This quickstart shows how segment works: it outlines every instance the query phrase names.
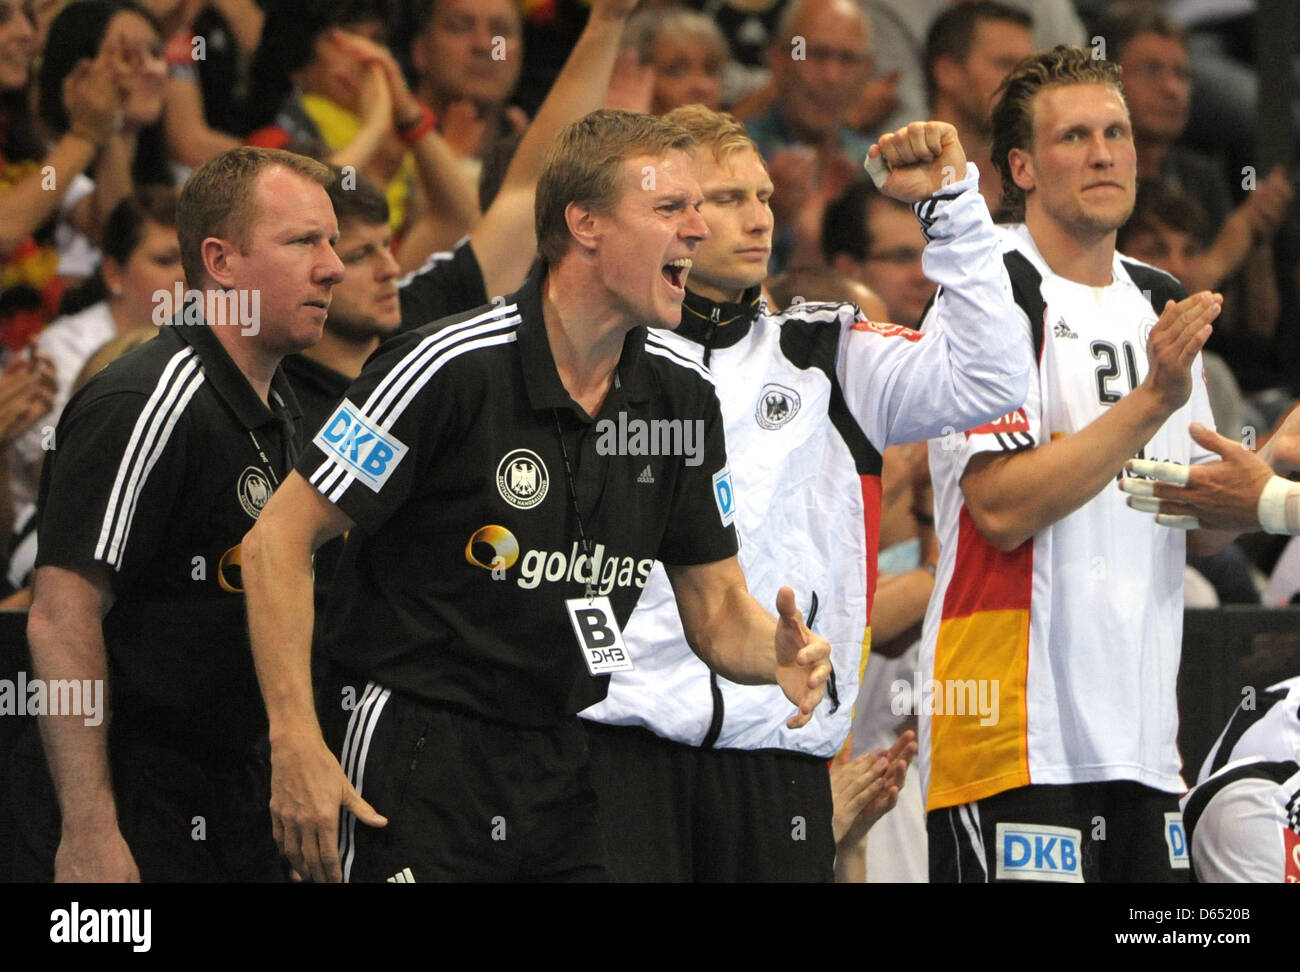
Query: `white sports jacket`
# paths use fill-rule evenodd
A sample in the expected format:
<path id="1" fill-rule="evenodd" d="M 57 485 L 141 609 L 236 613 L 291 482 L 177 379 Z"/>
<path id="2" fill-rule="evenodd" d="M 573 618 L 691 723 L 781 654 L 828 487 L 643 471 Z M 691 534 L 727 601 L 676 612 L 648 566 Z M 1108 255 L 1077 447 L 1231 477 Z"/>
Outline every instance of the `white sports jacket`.
<path id="1" fill-rule="evenodd" d="M 771 313 L 755 287 L 737 304 L 718 304 L 688 292 L 679 329 L 656 332 L 681 353 L 710 367 L 722 406 L 741 542 L 739 557 L 751 593 L 774 615 L 778 588 L 791 585 L 809 628 L 831 641 L 834 675 L 810 723 L 797 731 L 784 728 L 794 709 L 777 686 L 742 686 L 712 673 L 688 647 L 666 572 L 657 563 L 623 634 L 636 668 L 611 675 L 607 698 L 581 715 L 604 724 L 641 726 L 674 741 L 702 747 L 792 750 L 829 759 L 845 742 L 869 643 L 869 612 L 875 585 L 879 526 L 881 452 L 889 445 L 922 440 L 992 421 L 1023 404 L 1033 363 L 1018 323 L 1000 241 L 977 187 L 978 171 L 968 164 L 966 178 L 914 207 L 926 233 L 925 273 L 941 285 L 935 309 L 949 323 L 932 335 L 866 320 L 854 304 L 798 302 L 782 313 Z"/>

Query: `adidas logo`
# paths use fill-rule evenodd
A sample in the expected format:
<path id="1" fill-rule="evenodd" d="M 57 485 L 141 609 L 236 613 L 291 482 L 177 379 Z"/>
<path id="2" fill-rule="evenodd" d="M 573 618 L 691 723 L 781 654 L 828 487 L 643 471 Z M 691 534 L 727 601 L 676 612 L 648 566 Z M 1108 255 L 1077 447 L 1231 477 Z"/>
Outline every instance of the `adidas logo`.
<path id="1" fill-rule="evenodd" d="M 1060 318 L 1055 326 L 1053 332 L 1055 337 L 1062 338 L 1077 339 L 1078 335 L 1068 327 L 1063 318 Z"/>
<path id="2" fill-rule="evenodd" d="M 655 481 L 650 465 L 648 463 L 637 478 L 636 482 L 644 484 L 653 484 Z"/>
<path id="3" fill-rule="evenodd" d="M 406 867 L 400 872 L 387 879 L 385 883 L 416 883 L 410 868 Z"/>

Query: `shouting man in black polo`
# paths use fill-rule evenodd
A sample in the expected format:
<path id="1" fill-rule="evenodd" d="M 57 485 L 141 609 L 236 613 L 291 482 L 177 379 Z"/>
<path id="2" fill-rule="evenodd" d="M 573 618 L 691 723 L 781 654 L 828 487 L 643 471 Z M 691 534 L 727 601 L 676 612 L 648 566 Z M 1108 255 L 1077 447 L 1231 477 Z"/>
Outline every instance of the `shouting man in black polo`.
<path id="1" fill-rule="evenodd" d="M 297 872 L 316 880 L 600 879 L 607 876 L 583 737 L 574 713 L 604 696 L 608 672 L 636 665 L 620 634 L 656 559 L 667 565 L 689 642 L 710 665 L 737 682 L 777 682 L 798 709 L 788 724 L 804 724 L 822 695 L 830 646 L 805 628 L 789 587 L 779 593 L 775 620 L 749 596 L 736 558 L 735 509 L 718 402 L 708 372 L 647 333 L 645 325 L 676 325 L 694 248 L 707 234 L 686 131 L 649 116 L 600 110 L 564 130 L 553 147 L 537 190 L 536 221 L 541 262 L 519 291 L 493 305 L 417 328 L 386 344 L 368 364 L 243 542 L 253 652 L 272 728 L 272 827 Z M 336 672 L 321 689 L 319 725 L 308 678 L 312 614 L 311 553 L 320 543 L 351 529 L 324 622 L 324 645 Z M 656 435 L 601 436 L 608 423 Z M 687 425 L 702 443 L 685 450 Z"/>

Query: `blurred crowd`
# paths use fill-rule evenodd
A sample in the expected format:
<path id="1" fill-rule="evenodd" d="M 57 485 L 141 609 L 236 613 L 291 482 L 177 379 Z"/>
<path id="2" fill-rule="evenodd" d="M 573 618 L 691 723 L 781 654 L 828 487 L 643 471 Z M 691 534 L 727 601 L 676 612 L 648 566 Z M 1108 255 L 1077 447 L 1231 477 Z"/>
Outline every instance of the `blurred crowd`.
<path id="1" fill-rule="evenodd" d="M 396 263 L 406 273 L 471 232 L 586 21 L 588 6 L 575 0 L 0 0 L 0 470 L 0 528 L 10 590 L 21 591 L 32 562 L 28 532 L 41 467 L 60 410 L 112 341 L 114 351 L 148 338 L 157 321 L 158 295 L 183 282 L 175 215 L 178 188 L 192 169 L 238 143 L 287 148 L 358 172 L 385 192 Z M 770 169 L 776 230 L 768 298 L 777 307 L 801 300 L 852 299 L 872 317 L 916 327 L 935 292 L 921 261 L 926 239 L 908 207 L 877 192 L 863 171 L 867 151 L 880 134 L 921 118 L 954 124 L 994 216 L 1003 209 L 1003 188 L 992 161 L 991 113 L 1000 81 L 1023 57 L 1058 43 L 1079 44 L 1120 65 L 1138 151 L 1138 205 L 1118 241 L 1121 252 L 1173 273 L 1190 292 L 1209 288 L 1225 294 L 1224 311 L 1206 351 L 1206 375 L 1216 422 L 1222 434 L 1258 446 L 1290 411 L 1300 390 L 1300 234 L 1289 165 L 1263 165 L 1258 156 L 1257 10 L 1251 2 L 843 0 L 646 0 L 631 20 L 605 103 L 659 114 L 696 102 L 741 118 Z M 887 746 L 908 723 L 888 706 L 889 685 L 916 670 L 915 641 L 933 582 L 934 544 L 924 444 L 886 454 L 879 585 L 855 748 Z M 1283 552 L 1284 538 L 1257 536 L 1189 565 L 1188 604 L 1287 603 L 1300 591 L 1300 547 Z M 900 848 L 872 877 L 924 879 L 924 820 L 915 786 L 911 811 L 889 815 L 872 833 Z M 455 160 L 460 183 L 423 178 L 412 135 L 431 125 Z"/>

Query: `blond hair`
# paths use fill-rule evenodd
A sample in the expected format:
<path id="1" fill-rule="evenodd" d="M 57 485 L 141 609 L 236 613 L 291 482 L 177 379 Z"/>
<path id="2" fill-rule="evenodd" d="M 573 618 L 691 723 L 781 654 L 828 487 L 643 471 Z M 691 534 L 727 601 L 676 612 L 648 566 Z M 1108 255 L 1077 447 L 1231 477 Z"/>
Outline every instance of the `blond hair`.
<path id="1" fill-rule="evenodd" d="M 702 105 L 695 104 L 676 108 L 664 115 L 664 121 L 682 128 L 689 132 L 698 147 L 710 147 L 716 161 L 720 162 L 736 152 L 748 150 L 758 153 L 758 146 L 749 136 L 743 124 L 729 113 L 714 111 Z"/>
<path id="2" fill-rule="evenodd" d="M 1035 54 L 1021 62 L 1003 81 L 999 89 L 999 98 L 992 114 L 993 134 L 992 157 L 1002 181 L 1002 202 L 1000 219 L 1018 221 L 1024 220 L 1026 196 L 1023 189 L 1016 185 L 1011 173 L 1009 154 L 1013 148 L 1031 149 L 1033 141 L 1033 102 L 1041 91 L 1051 86 L 1098 84 L 1110 87 L 1124 104 L 1120 68 L 1112 62 L 1095 59 L 1090 50 L 1070 45 L 1059 45 L 1053 49 Z"/>

